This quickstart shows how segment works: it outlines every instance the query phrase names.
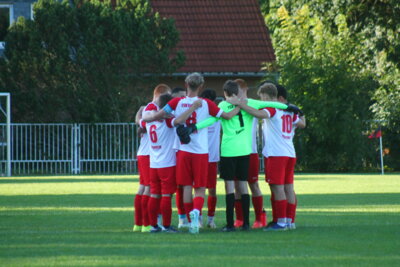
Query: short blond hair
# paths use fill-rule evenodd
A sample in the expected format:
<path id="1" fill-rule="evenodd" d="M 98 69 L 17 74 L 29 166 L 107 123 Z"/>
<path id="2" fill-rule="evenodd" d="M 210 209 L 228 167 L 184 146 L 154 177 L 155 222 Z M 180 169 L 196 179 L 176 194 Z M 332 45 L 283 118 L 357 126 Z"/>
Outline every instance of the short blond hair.
<path id="1" fill-rule="evenodd" d="M 270 98 L 277 98 L 278 91 L 275 85 L 271 83 L 263 83 L 259 88 L 257 92 L 257 95 L 263 94 L 267 94 Z"/>

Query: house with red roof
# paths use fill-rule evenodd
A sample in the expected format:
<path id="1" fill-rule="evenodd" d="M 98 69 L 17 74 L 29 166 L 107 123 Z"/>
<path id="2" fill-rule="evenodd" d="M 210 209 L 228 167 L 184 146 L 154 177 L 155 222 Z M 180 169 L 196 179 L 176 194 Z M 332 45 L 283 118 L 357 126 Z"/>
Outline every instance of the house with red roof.
<path id="1" fill-rule="evenodd" d="M 185 65 L 171 76 L 163 78 L 161 81 L 173 87 L 184 87 L 184 78 L 188 73 L 199 72 L 204 75 L 206 82 L 205 87 L 214 89 L 222 93 L 222 85 L 228 79 L 242 78 L 248 83 L 249 87 L 256 87 L 262 78 L 266 76 L 266 72 L 262 70 L 264 62 L 275 62 L 275 56 L 268 30 L 263 17 L 257 0 L 150 0 L 152 8 L 162 16 L 174 19 L 180 35 L 180 41 L 177 48 L 184 51 L 186 58 Z M 254 92 L 250 94 L 254 96 Z"/>

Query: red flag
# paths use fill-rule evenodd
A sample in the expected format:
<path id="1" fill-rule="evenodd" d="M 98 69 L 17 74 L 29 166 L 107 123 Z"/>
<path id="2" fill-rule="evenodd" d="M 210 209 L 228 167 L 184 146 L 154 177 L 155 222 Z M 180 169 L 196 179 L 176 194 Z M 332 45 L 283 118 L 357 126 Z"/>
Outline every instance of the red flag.
<path id="1" fill-rule="evenodd" d="M 372 134 L 368 136 L 369 139 L 376 138 L 380 138 L 382 135 L 380 127 L 379 129 L 375 130 Z"/>

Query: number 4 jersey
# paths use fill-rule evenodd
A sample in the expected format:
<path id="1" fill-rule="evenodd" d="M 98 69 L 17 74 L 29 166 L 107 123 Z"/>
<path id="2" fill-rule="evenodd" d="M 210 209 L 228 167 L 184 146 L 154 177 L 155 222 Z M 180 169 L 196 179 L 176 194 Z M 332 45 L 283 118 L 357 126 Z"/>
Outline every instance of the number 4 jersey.
<path id="1" fill-rule="evenodd" d="M 162 120 L 146 123 L 146 130 L 151 143 L 149 144 L 150 150 L 150 168 L 162 168 L 171 167 L 176 165 L 176 153 L 173 147 L 174 142 L 175 138 L 175 129 L 172 123 L 173 117 L 168 119 Z M 153 103 L 149 103 L 143 112 L 158 111 L 159 107 Z"/>
<path id="2" fill-rule="evenodd" d="M 180 144 L 179 150 L 197 154 L 208 154 L 208 129 L 202 129 L 191 134 L 191 142 L 188 144 Z M 195 110 L 191 115 L 186 121 L 185 125 L 191 124 L 195 124 L 199 121 L 205 120 L 211 116 L 220 117 L 223 111 L 218 108 L 215 103 L 207 99 L 199 98 L 203 100 L 202 102 L 202 106 Z M 185 97 L 181 98 L 175 98 L 170 101 L 164 108 L 165 111 L 170 114 L 175 109 L 175 116 L 177 117 L 190 108 L 194 102 L 198 99 L 198 97 Z"/>
<path id="3" fill-rule="evenodd" d="M 283 156 L 287 157 L 296 158 L 296 155 L 293 143 L 293 139 L 295 131 L 295 124 L 300 120 L 296 114 L 282 110 L 273 108 L 266 108 L 264 109 L 269 115 L 269 119 L 264 119 L 263 126 L 263 135 L 265 142 L 264 147 L 262 152 L 265 157 L 276 156 Z"/>

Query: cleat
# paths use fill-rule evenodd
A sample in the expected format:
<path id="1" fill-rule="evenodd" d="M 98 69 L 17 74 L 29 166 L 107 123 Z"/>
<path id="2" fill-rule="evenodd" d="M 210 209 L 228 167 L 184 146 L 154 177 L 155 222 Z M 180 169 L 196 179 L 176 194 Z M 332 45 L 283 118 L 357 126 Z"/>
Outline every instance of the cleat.
<path id="1" fill-rule="evenodd" d="M 266 225 L 266 228 L 270 227 L 277 222 L 271 221 L 267 223 L 269 224 Z"/>
<path id="2" fill-rule="evenodd" d="M 134 225 L 133 230 L 133 232 L 141 232 L 142 230 L 142 226 L 140 225 Z"/>
<path id="3" fill-rule="evenodd" d="M 208 228 L 212 228 L 213 229 L 217 228 L 216 223 L 215 225 L 214 217 L 209 217 L 208 219 L 207 226 Z"/>
<path id="4" fill-rule="evenodd" d="M 190 217 L 191 223 L 189 228 L 189 232 L 193 234 L 198 234 L 199 232 L 199 220 L 200 212 L 197 210 L 192 210 L 190 213 Z"/>
<path id="5" fill-rule="evenodd" d="M 261 221 L 254 221 L 253 225 L 252 226 L 253 229 L 257 229 L 265 227 Z"/>
<path id="6" fill-rule="evenodd" d="M 152 227 L 150 226 L 142 226 L 141 232 L 144 233 L 149 233 Z"/>
<path id="7" fill-rule="evenodd" d="M 264 227 L 268 224 L 266 223 L 267 221 L 267 215 L 265 210 L 263 210 L 261 216 L 261 222 L 263 227 Z"/>
<path id="8" fill-rule="evenodd" d="M 239 220 L 235 220 L 234 225 L 235 228 L 238 228 L 242 226 L 243 225 L 243 221 Z"/>
<path id="9" fill-rule="evenodd" d="M 248 224 L 243 224 L 243 226 L 241 226 L 240 230 L 243 231 L 248 231 L 250 228 Z"/>
<path id="10" fill-rule="evenodd" d="M 271 226 L 267 227 L 266 227 L 262 230 L 267 231 L 285 231 L 289 229 L 287 228 L 285 224 L 285 226 L 281 226 L 277 223 L 273 223 Z"/>
<path id="11" fill-rule="evenodd" d="M 221 231 L 222 232 L 235 232 L 236 231 L 235 227 L 232 227 L 226 226 L 222 228 Z"/>
<path id="12" fill-rule="evenodd" d="M 157 225 L 158 226 L 151 226 L 150 233 L 158 233 L 162 231 L 162 228 Z"/>
<path id="13" fill-rule="evenodd" d="M 178 225 L 178 229 L 185 228 L 189 228 L 190 227 L 190 223 L 186 222 L 187 223 L 179 223 Z"/>
<path id="14" fill-rule="evenodd" d="M 165 228 L 161 230 L 163 231 L 161 232 L 166 233 L 178 233 L 178 231 L 174 228 L 171 226 L 167 227 L 163 227 Z"/>
<path id="15" fill-rule="evenodd" d="M 295 223 L 291 223 L 287 225 L 287 228 L 290 230 L 295 230 L 296 228 L 296 227 Z"/>

